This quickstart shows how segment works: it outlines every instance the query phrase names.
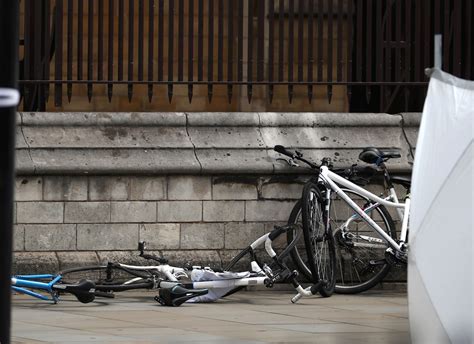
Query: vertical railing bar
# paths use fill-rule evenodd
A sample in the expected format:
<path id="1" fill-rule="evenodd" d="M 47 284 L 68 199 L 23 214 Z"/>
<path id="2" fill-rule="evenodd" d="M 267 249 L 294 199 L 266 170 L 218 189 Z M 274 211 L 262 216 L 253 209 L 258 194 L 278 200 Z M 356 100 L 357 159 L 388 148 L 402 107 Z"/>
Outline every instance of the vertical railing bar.
<path id="1" fill-rule="evenodd" d="M 396 38 L 395 59 L 394 63 L 395 75 L 395 81 L 401 81 L 403 76 L 402 70 L 401 57 L 401 49 L 400 45 L 402 40 L 402 27 L 401 23 L 402 17 L 402 7 L 401 9 L 402 1 L 396 1 L 396 17 L 395 21 L 396 29 Z"/>
<path id="2" fill-rule="evenodd" d="M 328 48 L 327 71 L 327 81 L 330 83 L 333 81 L 333 1 L 328 1 L 328 19 L 327 23 L 328 27 L 327 48 Z M 327 93 L 328 103 L 331 103 L 332 97 L 332 84 L 327 84 Z"/>
<path id="3" fill-rule="evenodd" d="M 412 39 L 411 35 L 412 23 L 412 13 L 411 15 L 412 7 L 412 0 L 405 0 L 405 21 L 406 25 L 405 30 L 405 45 L 406 43 L 405 50 L 405 82 L 408 82 L 412 80 L 411 75 L 411 53 Z M 405 111 L 409 111 L 409 105 L 410 89 L 409 87 L 405 87 Z"/>
<path id="4" fill-rule="evenodd" d="M 31 27 L 31 19 L 30 21 L 32 11 L 31 7 L 35 0 L 25 0 L 25 4 L 24 15 L 25 18 L 24 23 L 24 54 L 23 75 L 26 80 L 31 79 L 30 73 L 31 63 L 31 43 L 32 39 L 30 25 Z M 24 85 L 23 106 L 23 111 L 30 111 L 30 89 L 29 85 Z"/>
<path id="5" fill-rule="evenodd" d="M 288 74 L 287 78 L 289 83 L 288 84 L 288 95 L 289 103 L 292 104 L 293 94 L 293 90 L 294 88 L 292 83 L 293 81 L 294 46 L 294 15 L 295 17 L 294 8 L 294 0 L 289 0 L 288 7 L 289 5 L 288 12 L 288 24 L 289 28 L 288 39 Z"/>
<path id="6" fill-rule="evenodd" d="M 103 33 L 104 29 L 104 0 L 99 0 L 98 3 L 98 40 L 97 42 L 98 46 L 98 50 L 97 73 L 97 79 L 102 81 L 103 77 L 103 63 L 104 57 L 103 59 L 104 51 Z"/>
<path id="7" fill-rule="evenodd" d="M 298 19 L 297 17 L 298 23 L 298 46 L 297 50 L 298 52 L 298 56 L 297 77 L 299 82 L 303 81 L 303 67 L 304 59 L 303 54 L 304 44 L 303 46 L 304 38 L 304 17 L 305 7 L 304 9 L 305 1 L 303 0 L 299 0 L 298 3 Z"/>
<path id="8" fill-rule="evenodd" d="M 323 57 L 323 52 L 324 30 L 323 32 L 324 25 L 323 27 L 324 21 L 324 1 L 322 0 L 318 0 L 317 21 L 318 19 L 318 44 L 317 48 L 318 58 L 318 62 L 317 81 L 321 82 L 322 80 L 323 82 L 323 71 L 324 65 L 323 67 L 324 62 Z M 353 0 L 348 0 L 351 1 Z"/>
<path id="9" fill-rule="evenodd" d="M 63 39 L 63 0 L 56 0 L 56 22 L 55 29 L 56 27 L 55 44 L 55 79 L 61 81 L 62 77 Z M 62 85 L 60 82 L 55 84 L 55 106 L 62 106 Z"/>
<path id="10" fill-rule="evenodd" d="M 268 79 L 269 83 L 268 90 L 268 95 L 269 103 L 272 103 L 274 90 L 274 87 L 272 83 L 274 80 L 274 33 L 275 29 L 274 24 L 275 15 L 274 10 L 275 5 L 274 0 L 269 0 L 269 8 L 268 12 L 269 26 L 268 40 L 269 38 L 268 55 Z"/>
<path id="11" fill-rule="evenodd" d="M 248 50 L 247 63 L 247 94 L 248 102 L 250 103 L 252 98 L 252 94 L 253 66 L 253 0 L 248 0 L 248 36 L 247 34 L 248 40 L 248 47 L 247 52 Z"/>
<path id="12" fill-rule="evenodd" d="M 308 5 L 308 38 L 307 59 L 308 57 L 307 64 L 307 79 L 309 83 L 307 89 L 308 100 L 311 105 L 313 95 L 313 86 L 311 83 L 313 80 L 313 75 L 314 53 L 313 39 L 314 35 L 314 0 L 309 0 Z M 338 34 L 341 35 L 341 33 Z"/>
<path id="13" fill-rule="evenodd" d="M 110 103 L 112 98 L 113 92 L 113 83 L 112 83 L 114 76 L 113 74 L 114 70 L 114 39 L 115 41 L 114 32 L 114 25 L 115 17 L 114 0 L 109 0 L 108 15 L 109 15 L 108 42 L 108 74 L 107 93 L 108 99 Z"/>
<path id="14" fill-rule="evenodd" d="M 421 29 L 422 21 L 421 23 L 422 18 L 421 11 L 421 1 L 415 1 L 415 19 L 416 17 L 415 26 L 415 30 L 414 53 L 414 77 L 415 75 L 414 81 L 419 81 L 424 79 L 421 75 Z"/>
<path id="15" fill-rule="evenodd" d="M 233 54 L 234 54 L 233 50 L 234 38 L 234 3 L 229 1 L 228 14 L 228 29 L 227 36 L 228 34 L 227 40 L 228 44 L 227 70 L 227 81 L 233 81 L 233 63 L 234 58 Z M 227 86 L 227 91 L 228 103 L 231 104 L 232 100 L 233 93 L 233 89 L 232 84 L 229 83 Z"/>
<path id="16" fill-rule="evenodd" d="M 278 73 L 278 80 L 283 82 L 284 78 L 284 33 L 284 19 L 285 21 L 284 14 L 284 0 L 279 0 L 279 14 L 278 18 L 279 24 L 279 40 L 278 45 L 279 43 L 278 51 L 279 55 L 278 56 L 278 64 L 279 68 Z"/>
<path id="17" fill-rule="evenodd" d="M 159 3 L 158 12 L 158 64 L 157 69 L 158 67 L 158 81 L 163 81 L 164 57 L 163 59 L 164 53 L 164 0 L 159 0 L 158 5 Z"/>
<path id="18" fill-rule="evenodd" d="M 462 77 L 461 73 L 462 67 L 461 53 L 462 45 L 461 41 L 462 31 L 462 14 L 461 16 L 462 7 L 461 0 L 454 0 L 454 24 L 455 22 L 453 36 L 454 40 L 453 45 L 453 71 L 454 75 L 458 77 Z M 472 41 L 468 41 L 466 45 L 472 44 Z"/>
<path id="19" fill-rule="evenodd" d="M 474 17 L 474 14 L 472 10 L 472 1 L 467 1 L 466 4 L 465 18 L 466 30 L 467 36 L 465 41 L 467 42 L 466 51 L 466 59 L 464 77 L 466 79 L 474 79 L 474 74 L 471 70 L 472 66 L 472 50 L 473 46 L 472 27 L 472 17 Z"/>
<path id="20" fill-rule="evenodd" d="M 44 25 L 45 29 L 44 36 L 44 50 L 45 54 L 44 61 L 44 74 L 43 79 L 48 80 L 50 79 L 50 62 L 51 40 L 51 30 L 50 19 L 51 21 L 50 13 L 51 15 L 50 6 L 50 0 L 45 0 L 44 3 L 45 8 L 44 9 Z M 50 86 L 48 82 L 44 86 L 44 92 L 45 102 L 48 102 L 49 98 L 49 94 Z M 82 65 L 81 67 L 81 76 L 82 74 Z M 81 52 L 82 50 L 82 42 L 81 43 Z M 81 4 L 82 7 L 82 0 L 80 0 Z M 80 34 L 82 39 L 82 32 Z M 82 17 L 81 19 L 81 25 L 82 23 Z M 82 26 L 80 30 L 82 31 Z"/>
<path id="21" fill-rule="evenodd" d="M 346 70 L 347 74 L 347 93 L 349 105 L 351 100 L 352 88 L 350 83 L 353 79 L 352 74 L 352 66 L 353 62 L 352 58 L 353 42 L 354 41 L 353 36 L 353 0 L 348 0 L 347 17 L 347 24 L 348 28 L 347 41 L 348 39 L 347 48 L 347 66 Z M 350 110 L 350 105 L 348 109 Z"/>
<path id="22" fill-rule="evenodd" d="M 392 81 L 392 50 L 391 46 L 392 38 L 392 24 L 393 8 L 394 2 L 388 1 L 386 11 L 385 16 L 386 14 L 385 45 L 384 49 L 385 55 L 385 68 L 384 81 L 388 82 Z M 384 86 L 384 97 L 383 102 L 384 106 L 382 112 L 387 111 L 386 106 L 387 102 L 386 99 L 390 98 L 391 90 L 391 86 Z"/>
<path id="23" fill-rule="evenodd" d="M 365 64 L 363 63 L 362 56 L 364 44 L 363 39 L 363 24 L 364 10 L 363 1 L 357 1 L 357 13 L 356 18 L 357 32 L 357 36 L 356 47 L 357 45 L 356 54 L 356 66 L 357 64 L 356 75 L 357 81 L 362 81 L 362 74 Z"/>
<path id="24" fill-rule="evenodd" d="M 155 0 L 149 0 L 148 7 L 148 65 L 148 80 L 153 82 L 154 70 L 154 65 L 153 61 L 154 55 L 154 17 L 155 19 L 154 10 L 155 6 L 154 4 Z M 149 82 L 148 87 L 148 99 L 151 103 L 153 95 L 153 84 Z"/>
<path id="25" fill-rule="evenodd" d="M 197 70 L 198 75 L 196 80 L 201 81 L 203 80 L 203 69 L 204 65 L 203 58 L 203 49 L 204 51 L 203 42 L 203 38 L 204 16 L 204 9 L 203 0 L 199 0 L 198 3 L 198 56 L 197 65 L 198 71 Z"/>
<path id="26" fill-rule="evenodd" d="M 143 80 L 144 70 L 144 65 L 143 67 L 144 61 L 144 6 L 144 0 L 139 0 L 138 3 L 138 39 L 137 37 L 138 45 L 138 80 L 141 81 Z"/>
<path id="27" fill-rule="evenodd" d="M 264 81 L 264 50 L 265 46 L 264 42 L 265 36 L 265 1 L 258 1 L 257 4 L 257 81 Z"/>
<path id="28" fill-rule="evenodd" d="M 376 75 L 375 77 L 377 82 L 381 82 L 383 73 L 383 52 L 384 47 L 383 46 L 383 37 L 382 33 L 384 29 L 382 21 L 382 15 L 383 1 L 376 0 L 376 20 L 375 29 L 376 41 L 375 48 L 376 52 L 375 55 L 376 63 L 375 61 L 376 69 Z M 380 91 L 383 86 L 379 86 Z M 380 92 L 380 96 L 383 94 Z"/>
<path id="29" fill-rule="evenodd" d="M 213 65 L 214 47 L 213 43 L 214 39 L 214 4 L 213 0 L 209 0 L 208 7 L 208 65 L 208 82 L 209 80 L 208 87 L 208 99 L 210 103 L 212 99 L 213 87 L 212 82 L 213 80 L 213 70 L 214 66 Z"/>
<path id="30" fill-rule="evenodd" d="M 188 81 L 191 81 L 188 85 L 188 99 L 191 104 L 193 94 L 193 86 L 192 82 L 194 78 L 193 79 L 194 53 L 194 0 L 189 0 L 188 19 Z"/>
<path id="31" fill-rule="evenodd" d="M 224 5 L 223 0 L 218 0 L 218 47 L 217 51 L 218 55 L 217 60 L 218 64 L 217 69 L 217 77 L 218 81 L 222 81 L 223 79 L 223 48 L 224 26 Z"/>
<path id="32" fill-rule="evenodd" d="M 242 81 L 243 79 L 243 29 L 244 13 L 244 9 L 243 0 L 238 0 L 238 52 L 237 71 L 237 75 L 238 81 Z"/>
<path id="33" fill-rule="evenodd" d="M 169 0 L 168 28 L 168 87 L 167 85 L 168 92 L 168 99 L 171 104 L 173 93 L 173 77 L 174 57 L 174 53 L 173 55 L 174 49 L 174 0 Z"/>
<path id="34" fill-rule="evenodd" d="M 118 79 L 119 81 L 123 80 L 123 53 L 124 25 L 124 0 L 119 0 L 119 4 L 118 25 Z"/>
<path id="35" fill-rule="evenodd" d="M 431 27 L 431 15 L 430 2 L 432 1 L 424 1 L 424 2 L 426 6 L 423 17 L 424 17 L 424 64 L 423 68 L 428 68 L 432 67 L 431 62 L 430 63 L 433 53 L 431 49 L 431 41 L 433 40 L 433 36 L 430 29 Z"/>
<path id="36" fill-rule="evenodd" d="M 129 17 L 128 40 L 128 80 L 133 82 L 134 66 L 134 0 L 129 0 Z M 127 88 L 128 94 L 128 99 L 130 103 L 133 93 L 133 84 L 128 82 Z"/>
<path id="37" fill-rule="evenodd" d="M 342 81 L 343 64 L 342 53 L 343 33 L 342 29 L 343 15 L 343 0 L 338 0 L 337 14 L 337 58 L 336 56 L 337 62 L 337 81 Z"/>
<path id="38" fill-rule="evenodd" d="M 93 63 L 94 65 L 93 56 L 94 50 L 93 46 L 94 32 L 94 0 L 89 0 L 88 3 L 88 40 L 87 63 L 87 80 L 90 81 L 93 80 Z M 87 84 L 87 91 L 89 102 L 91 101 L 92 95 L 93 83 L 89 82 Z"/>
<path id="39" fill-rule="evenodd" d="M 442 36 L 443 34 L 443 42 L 442 44 L 443 48 L 442 69 L 446 71 L 450 71 L 450 39 L 449 35 L 450 31 L 450 18 L 451 14 L 450 5 L 451 0 L 445 0 L 444 5 L 445 3 L 444 10 L 444 22 Z"/>
<path id="40" fill-rule="evenodd" d="M 178 19 L 178 74 L 177 72 L 178 81 L 183 81 L 184 67 L 184 0 L 179 0 Z"/>
<path id="41" fill-rule="evenodd" d="M 34 32 L 33 47 L 34 54 L 33 61 L 33 80 L 41 80 L 43 72 L 42 71 L 42 51 L 41 40 L 43 39 L 42 10 L 43 10 L 42 1 L 34 1 L 33 20 L 33 28 Z M 36 86 L 36 90 L 34 98 L 35 110 L 41 111 L 45 111 L 45 106 L 43 96 L 43 85 L 41 84 Z"/>
<path id="42" fill-rule="evenodd" d="M 372 60 L 373 51 L 372 44 L 372 39 L 374 31 L 372 24 L 372 17 L 373 9 L 372 11 L 373 5 L 372 0 L 367 0 L 367 14 L 366 12 L 367 19 L 366 26 L 367 24 L 366 31 L 366 81 L 372 81 L 372 67 L 373 69 Z M 367 104 L 369 104 L 371 99 L 371 95 L 372 91 L 371 86 L 367 86 L 365 91 Z M 401 27 L 401 21 L 399 25 Z"/>
<path id="43" fill-rule="evenodd" d="M 73 9 L 74 11 L 73 4 L 73 0 L 68 0 L 67 21 L 67 81 L 72 80 L 72 74 L 73 66 L 72 68 L 73 52 Z M 72 94 L 72 83 L 67 83 L 67 92 L 68 102 L 72 101 L 71 100 Z"/>

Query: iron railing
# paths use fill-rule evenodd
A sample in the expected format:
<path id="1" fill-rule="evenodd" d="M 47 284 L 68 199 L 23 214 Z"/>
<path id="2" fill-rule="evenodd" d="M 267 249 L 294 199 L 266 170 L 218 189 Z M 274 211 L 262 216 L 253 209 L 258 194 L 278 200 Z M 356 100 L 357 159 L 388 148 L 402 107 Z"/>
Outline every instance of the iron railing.
<path id="1" fill-rule="evenodd" d="M 21 0 L 23 15 L 21 47 L 20 79 L 24 110 L 43 110 L 53 88 L 55 106 L 61 106 L 64 100 L 73 101 L 76 84 L 86 84 L 89 101 L 94 95 L 94 85 L 105 84 L 108 100 L 114 96 L 114 85 L 127 84 L 129 100 L 134 96 L 134 84 L 147 85 L 149 101 L 158 94 L 155 85 L 167 85 L 167 97 L 171 102 L 176 86 L 186 85 L 188 98 L 192 102 L 194 85 L 206 85 L 209 102 L 217 85 L 225 85 L 228 102 L 233 102 L 236 87 L 242 87 L 250 103 L 256 87 L 265 87 L 267 101 L 272 102 L 276 85 L 285 85 L 290 103 L 297 86 L 303 85 L 309 102 L 314 99 L 314 87 L 325 85 L 327 100 L 331 102 L 334 86 L 344 85 L 353 111 L 395 111 L 420 109 L 427 82 L 423 70 L 433 65 L 433 37 L 436 32 L 443 34 L 443 69 L 463 78 L 473 79 L 472 52 L 474 7 L 471 0 L 142 0 Z"/>

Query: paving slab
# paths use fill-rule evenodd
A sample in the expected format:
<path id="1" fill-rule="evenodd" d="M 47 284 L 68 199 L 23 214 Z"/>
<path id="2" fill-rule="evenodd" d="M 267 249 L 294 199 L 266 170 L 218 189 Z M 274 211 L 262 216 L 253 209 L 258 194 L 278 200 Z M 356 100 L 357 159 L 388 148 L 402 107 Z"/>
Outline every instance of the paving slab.
<path id="1" fill-rule="evenodd" d="M 289 302 L 294 293 L 286 291 L 243 291 L 213 303 L 201 304 L 193 303 L 185 304 L 180 307 L 164 307 L 153 301 L 154 291 L 118 293 L 115 299 L 97 299 L 93 303 L 82 304 L 69 296 L 63 297 L 58 304 L 33 299 L 23 295 L 13 295 L 12 343 L 42 343 L 46 342 L 71 343 L 97 342 L 104 343 L 365 343 L 410 343 L 407 298 L 406 293 L 372 291 L 357 295 L 335 295 L 329 298 L 314 297 L 301 299 L 296 305 Z"/>

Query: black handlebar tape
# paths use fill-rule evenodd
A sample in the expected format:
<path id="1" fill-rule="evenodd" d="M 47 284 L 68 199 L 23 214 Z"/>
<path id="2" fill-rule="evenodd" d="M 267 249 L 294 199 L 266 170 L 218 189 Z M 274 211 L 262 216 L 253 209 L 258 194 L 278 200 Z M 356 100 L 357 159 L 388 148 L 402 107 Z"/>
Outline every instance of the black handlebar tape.
<path id="1" fill-rule="evenodd" d="M 274 148 L 275 151 L 279 153 L 287 156 L 291 157 L 295 156 L 293 155 L 295 154 L 289 151 L 284 147 L 281 145 L 276 145 Z"/>

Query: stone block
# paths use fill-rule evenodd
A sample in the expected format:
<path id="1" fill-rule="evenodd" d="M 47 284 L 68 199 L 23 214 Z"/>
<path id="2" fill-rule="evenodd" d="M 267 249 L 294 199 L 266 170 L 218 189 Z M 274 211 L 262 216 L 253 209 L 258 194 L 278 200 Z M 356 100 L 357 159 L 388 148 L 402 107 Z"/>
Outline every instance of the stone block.
<path id="1" fill-rule="evenodd" d="M 12 270 L 12 274 L 42 274 L 49 273 L 53 274 L 59 270 L 58 260 L 54 252 L 18 252 L 13 254 Z"/>
<path id="2" fill-rule="evenodd" d="M 224 224 L 220 223 L 201 223 L 197 224 L 181 224 L 181 249 L 220 249 L 224 247 Z"/>
<path id="3" fill-rule="evenodd" d="M 43 190 L 43 181 L 42 177 L 28 177 L 17 177 L 15 181 L 15 201 L 37 201 L 42 200 Z"/>
<path id="4" fill-rule="evenodd" d="M 79 224 L 77 228 L 77 250 L 133 250 L 137 248 L 138 238 L 138 224 Z"/>
<path id="5" fill-rule="evenodd" d="M 196 149 L 196 155 L 202 167 L 202 173 L 206 173 L 225 174 L 232 170 L 234 174 L 248 173 L 263 173 L 268 174 L 273 173 L 273 160 L 269 158 L 268 153 L 265 149 L 236 149 L 231 148 L 227 149 Z"/>
<path id="6" fill-rule="evenodd" d="M 244 223 L 240 222 L 238 223 L 228 223 L 224 225 L 225 231 L 225 249 L 242 249 L 246 247 L 265 233 L 264 230 L 264 223 Z"/>
<path id="7" fill-rule="evenodd" d="M 132 177 L 130 183 L 131 193 L 130 200 L 161 200 L 166 199 L 167 187 L 166 177 Z"/>
<path id="8" fill-rule="evenodd" d="M 244 210 L 245 206 L 244 201 L 203 201 L 203 217 L 204 221 L 213 222 L 241 221 L 243 221 L 245 217 Z"/>
<path id="9" fill-rule="evenodd" d="M 22 225 L 15 225 L 13 229 L 13 251 L 24 251 L 25 241 L 25 233 L 24 226 Z"/>
<path id="10" fill-rule="evenodd" d="M 42 251 L 71 250 L 75 250 L 76 246 L 76 224 L 59 224 L 39 225 L 35 224 L 33 225 L 23 225 L 25 233 L 25 250 L 30 251 Z"/>
<path id="11" fill-rule="evenodd" d="M 78 177 L 56 176 L 44 176 L 44 200 L 55 201 L 59 201 L 63 200 L 70 201 L 83 201 L 87 200 L 87 183 L 88 185 L 87 177 Z"/>
<path id="12" fill-rule="evenodd" d="M 163 201 L 158 203 L 158 222 L 196 222 L 202 220 L 202 201 Z"/>
<path id="13" fill-rule="evenodd" d="M 60 202 L 17 202 L 17 223 L 63 223 L 64 213 L 64 203 Z"/>
<path id="14" fill-rule="evenodd" d="M 261 197 L 265 199 L 300 199 L 301 197 L 303 186 L 302 184 L 294 183 L 270 183 L 266 184 L 263 184 L 261 190 Z"/>
<path id="15" fill-rule="evenodd" d="M 145 241 L 147 249 L 153 249 L 157 250 L 162 249 L 178 249 L 180 241 L 180 224 L 144 224 L 140 225 L 139 236 L 139 241 Z"/>
<path id="16" fill-rule="evenodd" d="M 89 182 L 89 199 L 93 201 L 96 200 L 128 200 L 129 198 L 130 182 L 129 178 L 123 177 L 103 176 L 105 177 L 90 177 Z"/>
<path id="17" fill-rule="evenodd" d="M 188 263 L 194 265 L 215 267 L 222 268 L 221 258 L 218 252 L 214 250 L 183 250 L 175 251 L 163 251 L 163 256 L 169 260 L 170 264 L 177 266 L 183 266 Z"/>
<path id="18" fill-rule="evenodd" d="M 74 252 L 56 252 L 58 258 L 59 264 L 59 269 L 62 270 L 83 266 L 91 266 L 98 265 L 99 261 L 98 257 L 96 253 L 92 251 L 88 252 Z"/>
<path id="19" fill-rule="evenodd" d="M 227 181 L 229 182 L 216 182 L 216 178 L 213 182 L 212 191 L 212 196 L 213 200 L 255 200 L 258 196 L 256 182 L 255 184 Z"/>
<path id="20" fill-rule="evenodd" d="M 110 202 L 67 202 L 65 206 L 65 223 L 103 223 L 110 222 L 111 210 Z"/>
<path id="21" fill-rule="evenodd" d="M 111 222 L 121 222 L 125 223 L 134 222 L 138 223 L 151 222 L 156 222 L 157 214 L 157 206 L 156 202 L 150 202 L 135 201 L 131 202 L 111 202 Z"/>
<path id="22" fill-rule="evenodd" d="M 255 127 L 219 127 L 213 126 L 211 127 L 190 127 L 188 130 L 191 140 L 196 148 L 244 148 L 242 149 L 255 148 L 260 149 L 265 148 L 265 144 L 260 134 L 259 128 Z"/>
<path id="23" fill-rule="evenodd" d="M 211 200 L 211 177 L 180 176 L 173 176 L 169 178 L 168 185 L 168 200 Z"/>
<path id="24" fill-rule="evenodd" d="M 295 202 L 287 201 L 246 201 L 246 221 L 287 221 L 289 217 Z"/>
<path id="25" fill-rule="evenodd" d="M 101 251 L 97 252 L 99 259 L 99 263 L 102 265 L 111 262 L 119 263 L 133 265 L 146 265 L 147 261 L 139 256 L 138 252 L 135 247 L 135 250 L 131 251 Z M 156 252 L 147 252 L 151 254 L 156 254 Z"/>

